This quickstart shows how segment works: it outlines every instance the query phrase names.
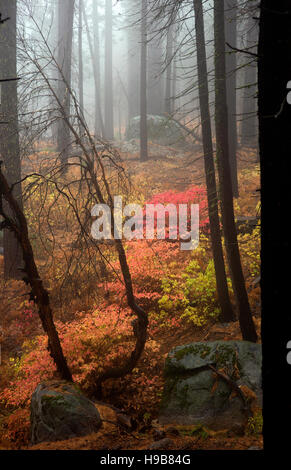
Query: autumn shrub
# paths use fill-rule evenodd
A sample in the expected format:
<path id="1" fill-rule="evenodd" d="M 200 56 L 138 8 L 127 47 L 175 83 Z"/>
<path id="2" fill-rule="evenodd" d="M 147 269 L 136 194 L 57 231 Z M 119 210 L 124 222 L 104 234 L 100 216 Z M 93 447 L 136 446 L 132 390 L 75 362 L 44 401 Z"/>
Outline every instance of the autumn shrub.
<path id="1" fill-rule="evenodd" d="M 246 434 L 249 436 L 255 436 L 257 437 L 258 435 L 262 434 L 263 428 L 263 421 L 262 410 L 257 410 L 252 417 L 249 418 L 247 424 L 246 430 Z"/>
<path id="2" fill-rule="evenodd" d="M 253 278 L 257 277 L 260 273 L 260 243 L 261 239 L 260 234 L 260 228 L 259 226 L 254 229 L 252 233 L 240 234 L 238 236 L 238 241 L 244 269 L 247 275 Z"/>
<path id="3" fill-rule="evenodd" d="M 199 204 L 199 227 L 201 231 L 208 232 L 209 222 L 208 214 L 207 191 L 204 186 L 194 186 L 182 192 L 178 192 L 171 190 L 154 195 L 151 199 L 146 202 L 147 205 L 152 205 L 155 207 L 159 204 L 166 206 L 166 205 L 170 204 L 176 207 L 177 213 L 177 219 L 178 225 L 170 228 L 176 231 L 179 239 L 181 228 L 182 231 L 191 229 L 191 204 Z M 178 224 L 180 211 L 179 205 L 183 205 L 181 204 L 187 205 L 187 227 L 182 227 Z M 155 228 L 156 230 L 159 222 L 163 222 L 164 216 L 160 214 L 155 214 Z M 169 238 L 169 216 L 166 212 L 165 223 L 166 221 L 166 239 Z M 144 210 L 144 221 L 145 219 L 145 208 Z"/>
<path id="4" fill-rule="evenodd" d="M 172 275 L 162 280 L 162 290 L 163 294 L 158 303 L 160 309 L 159 316 L 163 319 L 176 312 L 181 320 L 185 319 L 187 321 L 198 327 L 203 327 L 210 321 L 217 320 L 221 312 L 217 297 L 215 272 L 213 260 L 209 258 L 209 255 L 204 247 L 202 246 L 193 252 L 192 257 L 180 275 Z M 230 279 L 228 279 L 229 290 L 232 292 L 232 288 Z"/>
<path id="5" fill-rule="evenodd" d="M 3 440 L 14 444 L 17 448 L 23 445 L 28 444 L 30 431 L 30 412 L 28 408 L 19 408 L 4 418 L 1 427 L 2 427 L 1 438 Z"/>

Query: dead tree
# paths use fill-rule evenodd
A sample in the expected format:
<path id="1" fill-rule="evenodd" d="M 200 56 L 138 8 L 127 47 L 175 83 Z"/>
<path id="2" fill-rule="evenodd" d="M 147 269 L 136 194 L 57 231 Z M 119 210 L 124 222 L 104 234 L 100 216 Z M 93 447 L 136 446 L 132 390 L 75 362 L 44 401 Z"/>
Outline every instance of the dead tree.
<path id="1" fill-rule="evenodd" d="M 11 186 L 8 183 L 2 171 L 0 163 L 0 214 L 3 218 L 0 227 L 12 232 L 21 247 L 24 263 L 24 269 L 25 277 L 22 272 L 23 279 L 31 288 L 30 298 L 37 304 L 40 318 L 43 328 L 48 337 L 48 349 L 55 363 L 61 379 L 72 381 L 72 376 L 63 353 L 58 334 L 54 324 L 53 317 L 48 292 L 44 287 L 36 266 L 33 252 L 29 238 L 28 231 L 27 222 L 22 209 L 13 194 Z M 9 208 L 9 212 L 4 208 L 3 199 L 5 200 L 6 204 Z M 14 214 L 12 218 L 10 214 Z"/>

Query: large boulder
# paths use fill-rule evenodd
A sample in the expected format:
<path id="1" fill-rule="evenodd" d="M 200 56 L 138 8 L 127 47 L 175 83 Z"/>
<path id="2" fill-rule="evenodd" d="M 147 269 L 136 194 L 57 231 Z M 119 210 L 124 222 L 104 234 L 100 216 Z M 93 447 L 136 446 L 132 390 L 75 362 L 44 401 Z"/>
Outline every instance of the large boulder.
<path id="1" fill-rule="evenodd" d="M 172 424 L 177 423 L 182 425 L 197 424 L 205 425 L 213 429 L 229 429 L 244 425 L 246 421 L 245 405 L 239 393 L 235 394 L 229 382 L 221 379 L 209 366 L 213 367 L 224 374 L 243 390 L 248 390 L 253 399 L 256 398 L 256 405 L 262 406 L 262 391 L 261 374 L 262 356 L 261 345 L 244 341 L 215 341 L 213 342 L 199 342 L 177 347 L 170 352 L 165 362 L 165 384 L 161 406 L 159 421 L 163 424 Z"/>
<path id="2" fill-rule="evenodd" d="M 180 126 L 176 122 L 171 119 L 167 117 L 155 115 L 147 115 L 148 139 L 159 144 L 164 145 L 173 145 L 178 144 L 185 143 L 185 136 Z M 140 116 L 136 116 L 130 120 L 129 125 L 126 132 L 126 140 L 139 139 L 140 135 Z"/>
<path id="3" fill-rule="evenodd" d="M 102 423 L 100 415 L 95 405 L 80 392 L 75 385 L 62 381 L 49 381 L 38 385 L 32 396 L 31 405 L 31 443 L 36 444 L 45 441 L 57 441 L 90 434 L 98 431 Z"/>

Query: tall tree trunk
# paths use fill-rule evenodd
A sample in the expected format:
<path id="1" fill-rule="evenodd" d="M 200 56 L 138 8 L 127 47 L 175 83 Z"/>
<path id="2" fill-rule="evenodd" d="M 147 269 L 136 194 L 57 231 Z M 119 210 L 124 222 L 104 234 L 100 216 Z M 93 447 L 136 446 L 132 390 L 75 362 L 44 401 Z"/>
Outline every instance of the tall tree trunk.
<path id="1" fill-rule="evenodd" d="M 291 6 L 289 0 L 274 1 L 270 0 L 262 0 L 261 5 L 258 56 L 258 99 L 259 121 L 259 138 L 262 184 L 261 190 L 262 206 L 261 222 L 262 226 L 262 259 L 261 263 L 262 273 L 261 283 L 262 291 L 262 332 L 264 392 L 264 408 L 268 411 L 264 416 L 264 448 L 275 448 L 279 453 L 289 448 L 290 444 L 289 428 L 291 415 L 290 390 L 291 381 L 289 364 L 286 359 L 287 351 L 286 347 L 291 338 L 291 318 L 289 306 L 290 298 L 290 277 L 285 273 L 290 257 L 290 234 L 284 222 L 290 209 L 290 160 L 291 138 L 290 128 L 291 116 L 291 105 L 286 103 L 286 85 L 291 79 Z M 280 389 L 280 398 L 274 407 L 274 398 Z M 278 427 L 283 425 L 283 432 L 273 432 Z M 274 221 L 274 217 L 283 223 L 277 225 Z M 278 314 L 274 318 L 274 310 Z"/>
<path id="2" fill-rule="evenodd" d="M 82 12 L 83 8 L 83 0 L 79 0 L 79 18 L 78 39 L 78 48 L 79 58 L 78 62 L 79 68 L 79 100 L 80 112 L 83 117 L 84 114 L 84 86 L 83 75 L 84 77 L 83 70 L 83 16 Z M 82 132 L 81 128 L 80 130 L 80 134 Z"/>
<path id="3" fill-rule="evenodd" d="M 248 55 L 247 58 L 247 64 L 245 67 L 245 72 L 243 96 L 243 111 L 241 129 L 241 143 L 243 146 L 256 148 L 258 144 L 258 135 L 257 100 L 256 94 L 257 92 L 257 60 Z M 257 53 L 258 31 L 256 20 L 253 19 L 252 15 L 249 19 L 247 27 L 247 36 L 246 49 L 250 52 Z"/>
<path id="4" fill-rule="evenodd" d="M 226 81 L 229 131 L 229 145 L 230 165 L 232 181 L 233 195 L 236 199 L 239 196 L 237 166 L 237 98 L 236 94 L 237 74 L 236 70 L 237 66 L 236 53 L 226 45 Z M 235 47 L 237 46 L 237 0 L 224 0 L 225 4 L 225 33 L 226 41 L 230 46 Z"/>
<path id="5" fill-rule="evenodd" d="M 252 317 L 245 284 L 238 245 L 234 214 L 232 187 L 229 157 L 228 134 L 228 119 L 226 95 L 225 46 L 224 15 L 224 4 L 219 0 L 214 0 L 214 33 L 215 55 L 215 112 L 216 134 L 217 157 L 219 173 L 223 228 L 225 240 L 227 256 L 239 313 L 239 321 L 243 339 L 255 342 L 257 341 L 257 336 Z"/>
<path id="6" fill-rule="evenodd" d="M 113 104 L 113 89 L 112 66 L 112 4 L 112 0 L 106 0 L 105 9 L 105 71 L 105 136 L 107 140 L 114 140 Z"/>
<path id="7" fill-rule="evenodd" d="M 83 3 L 83 15 L 86 29 L 87 37 L 93 68 L 94 79 L 95 87 L 95 104 L 97 111 L 95 108 L 95 113 L 97 113 L 98 119 L 98 123 L 100 127 L 100 131 L 103 137 L 105 137 L 105 129 L 103 119 L 101 106 L 100 85 L 100 67 L 98 70 L 98 61 L 96 61 L 96 57 L 94 53 L 94 50 L 90 33 L 88 22 L 86 11 Z"/>
<path id="8" fill-rule="evenodd" d="M 0 84 L 0 89 L 1 93 L 0 100 L 0 146 L 1 156 L 5 164 L 6 176 L 10 185 L 15 183 L 21 180 L 21 169 L 18 124 L 18 112 L 17 81 L 9 81 Z M 16 60 L 16 0 L 0 0 L 0 11 L 3 18 L 11 18 L 0 26 L 0 78 L 5 79 L 16 78 L 17 71 Z M 23 267 L 23 260 L 20 246 L 14 234 L 5 229 L 3 238 L 4 248 L 4 273 L 5 279 L 19 279 L 23 278 L 20 268 Z M 13 190 L 13 194 L 21 208 L 22 206 L 22 200 L 21 185 L 17 184 Z M 15 217 L 7 206 L 7 211 L 12 218 Z"/>
<path id="9" fill-rule="evenodd" d="M 163 62 L 162 51 L 161 38 L 154 33 L 152 38 L 150 38 L 148 33 L 149 40 L 148 45 L 148 74 L 147 72 L 148 78 L 147 88 L 148 90 L 148 114 L 157 115 L 162 115 L 164 110 L 163 109 L 163 91 L 161 75 L 162 64 Z M 154 22 L 154 30 L 158 27 Z"/>
<path id="10" fill-rule="evenodd" d="M 60 70 L 59 77 L 58 95 L 68 120 L 70 118 L 70 94 L 67 89 L 71 87 L 71 71 L 72 49 L 73 29 L 74 7 L 75 0 L 59 0 L 59 5 L 58 26 L 59 30 L 58 65 Z M 62 162 L 65 164 L 68 159 L 70 144 L 70 131 L 64 119 L 60 118 L 58 125 L 57 146 L 60 153 Z"/>
<path id="11" fill-rule="evenodd" d="M 201 116 L 204 157 L 209 214 L 211 240 L 216 277 L 217 292 L 221 309 L 221 315 L 220 320 L 226 322 L 234 320 L 234 315 L 229 296 L 224 260 L 220 229 L 220 224 L 218 210 L 218 203 L 213 152 L 211 122 L 209 106 L 209 96 L 207 66 L 204 25 L 202 0 L 194 0 L 195 23 L 198 75 L 200 108 Z"/>
<path id="12" fill-rule="evenodd" d="M 168 28 L 167 36 L 166 59 L 166 79 L 165 102 L 165 113 L 169 114 L 169 116 L 172 112 L 172 101 L 171 97 L 172 79 L 172 67 L 173 45 L 173 25 L 171 24 Z"/>
<path id="13" fill-rule="evenodd" d="M 94 59 L 96 66 L 95 94 L 95 125 L 94 123 L 95 135 L 97 136 L 102 134 L 103 120 L 101 112 L 101 95 L 100 91 L 101 89 L 100 66 L 100 53 L 99 30 L 99 22 L 98 5 L 97 0 L 93 0 L 93 14 L 94 36 Z"/>
<path id="14" fill-rule="evenodd" d="M 140 40 L 140 30 L 134 25 L 128 28 L 127 40 L 128 42 L 128 89 L 127 93 L 128 97 L 128 122 L 132 118 L 138 116 L 140 111 L 140 55 L 138 52 L 137 44 L 139 44 Z"/>
<path id="15" fill-rule="evenodd" d="M 147 16 L 147 0 L 142 0 L 141 19 L 141 59 L 140 63 L 141 67 L 140 94 L 140 157 L 141 161 L 146 161 L 148 158 L 148 144 L 147 121 Z"/>

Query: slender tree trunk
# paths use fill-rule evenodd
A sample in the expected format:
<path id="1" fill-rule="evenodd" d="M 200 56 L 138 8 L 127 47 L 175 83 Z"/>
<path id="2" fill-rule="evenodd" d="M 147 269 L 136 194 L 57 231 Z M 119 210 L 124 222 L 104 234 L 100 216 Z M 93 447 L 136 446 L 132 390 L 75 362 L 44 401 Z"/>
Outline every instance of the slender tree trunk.
<path id="1" fill-rule="evenodd" d="M 195 24 L 198 72 L 199 92 L 200 110 L 201 114 L 202 132 L 204 155 L 204 162 L 206 178 L 207 191 L 209 214 L 211 240 L 216 277 L 217 292 L 221 309 L 221 321 L 226 322 L 234 320 L 234 315 L 229 296 L 224 260 L 220 229 L 220 224 L 218 210 L 218 203 L 213 152 L 211 122 L 209 106 L 209 97 L 206 50 L 202 0 L 194 0 Z"/>
<path id="2" fill-rule="evenodd" d="M 67 117 L 70 118 L 70 96 L 68 89 L 71 85 L 71 71 L 72 49 L 73 28 L 74 8 L 75 0 L 59 0 L 59 11 L 58 20 L 59 36 L 58 59 L 58 64 L 60 71 L 59 75 L 58 96 L 63 105 Z M 57 146 L 61 155 L 61 159 L 64 164 L 68 161 L 68 157 L 71 140 L 70 137 L 70 131 L 64 119 L 60 118 L 58 125 Z"/>
<path id="3" fill-rule="evenodd" d="M 173 25 L 171 24 L 168 29 L 167 36 L 166 60 L 166 79 L 165 102 L 165 112 L 170 115 L 172 111 L 172 101 L 171 97 L 172 79 L 172 67 L 173 45 Z"/>
<path id="4" fill-rule="evenodd" d="M 161 40 L 160 36 L 156 36 L 156 30 L 157 26 L 156 22 L 153 22 L 154 26 L 154 32 L 152 33 L 153 37 L 151 37 L 148 29 L 148 67 L 147 65 L 148 73 L 147 72 L 148 80 L 147 84 L 148 96 L 148 114 L 157 115 L 162 115 L 164 110 L 163 95 L 163 89 L 162 84 L 161 73 L 163 61 L 163 54 Z M 147 20 L 148 25 L 151 20 L 151 16 L 150 15 Z"/>
<path id="5" fill-rule="evenodd" d="M 96 66 L 95 94 L 95 123 L 94 127 L 95 131 L 95 135 L 97 136 L 102 134 L 102 125 L 101 123 L 103 120 L 101 113 L 101 96 L 100 92 L 101 88 L 100 67 L 100 53 L 99 30 L 99 22 L 98 5 L 97 0 L 93 0 L 93 14 L 94 36 L 94 59 Z"/>
<path id="6" fill-rule="evenodd" d="M 128 29 L 128 34 L 127 38 L 128 44 L 128 89 L 127 93 L 128 97 L 128 122 L 132 118 L 138 116 L 140 111 L 140 55 L 138 52 L 137 44 L 139 44 L 140 40 L 140 30 L 134 25 Z"/>
<path id="7" fill-rule="evenodd" d="M 79 100 L 80 112 L 83 117 L 84 115 L 84 96 L 83 65 L 83 16 L 82 11 L 83 7 L 82 2 L 83 4 L 83 0 L 79 0 L 79 18 L 78 39 L 78 48 L 79 58 L 78 62 L 79 68 Z M 82 133 L 82 127 L 80 123 L 80 133 Z"/>
<path id="8" fill-rule="evenodd" d="M 230 165 L 232 181 L 233 195 L 236 199 L 239 195 L 237 168 L 237 93 L 236 89 L 237 83 L 237 72 L 236 70 L 237 66 L 236 53 L 226 45 L 226 80 L 227 98 L 228 112 L 229 134 L 229 145 Z M 237 0 L 224 0 L 225 4 L 225 33 L 226 41 L 231 47 L 237 47 Z"/>
<path id="9" fill-rule="evenodd" d="M 21 169 L 18 124 L 18 110 L 17 81 L 9 81 L 0 84 L 0 89 L 1 93 L 0 100 L 0 145 L 1 157 L 5 164 L 6 175 L 10 185 L 15 183 L 21 180 Z M 2 18 L 11 18 L 0 26 L 0 62 L 1 66 L 0 79 L 16 78 L 17 71 L 16 62 L 16 0 L 7 1 L 0 0 L 0 11 L 2 14 Z M 4 275 L 5 279 L 19 279 L 23 278 L 20 268 L 23 267 L 23 260 L 20 246 L 14 234 L 5 229 L 3 238 L 4 248 Z M 22 208 L 22 201 L 21 184 L 17 184 L 13 190 L 13 194 Z M 14 217 L 9 208 L 6 208 L 11 217 Z"/>
<path id="10" fill-rule="evenodd" d="M 258 56 L 258 98 L 259 120 L 259 138 L 262 184 L 261 192 L 262 204 L 261 222 L 262 226 L 262 257 L 261 261 L 262 275 L 261 279 L 262 297 L 262 334 L 264 391 L 263 398 L 264 409 L 269 411 L 264 415 L 264 448 L 274 448 L 280 453 L 290 447 L 289 427 L 291 415 L 290 390 L 291 381 L 290 366 L 285 358 L 290 349 L 287 345 L 291 339 L 291 318 L 289 306 L 290 298 L 290 277 L 284 273 L 289 266 L 290 252 L 290 234 L 284 221 L 290 210 L 290 160 L 291 138 L 290 128 L 291 116 L 291 106 L 286 102 L 287 84 L 291 79 L 291 5 L 289 0 L 274 1 L 270 0 L 262 0 L 261 5 Z M 274 406 L 274 398 L 280 389 L 280 398 Z M 274 217 L 283 223 L 277 225 L 274 221 Z M 282 432 L 274 432 L 279 426 Z"/>
<path id="11" fill-rule="evenodd" d="M 141 161 L 146 161 L 148 158 L 148 146 L 147 123 L 147 16 L 147 0 L 142 0 L 141 21 L 141 69 L 140 92 L 140 157 Z"/>
<path id="12" fill-rule="evenodd" d="M 97 109 L 98 120 L 100 127 L 102 137 L 105 137 L 105 129 L 103 119 L 101 106 L 100 85 L 100 68 L 98 72 L 98 64 L 95 58 L 94 50 L 90 33 L 86 12 L 83 3 L 83 16 L 85 24 L 87 36 L 87 39 L 89 47 L 93 68 L 94 79 L 95 85 L 95 105 Z"/>
<path id="13" fill-rule="evenodd" d="M 241 128 L 241 145 L 248 147 L 257 147 L 258 143 L 258 136 L 257 138 L 258 130 L 257 105 L 257 60 L 248 55 L 247 58 L 247 64 L 245 67 L 245 73 L 243 95 L 243 112 Z M 257 22 L 250 16 L 247 27 L 247 38 L 246 47 L 249 52 L 257 53 L 258 31 Z"/>
<path id="14" fill-rule="evenodd" d="M 113 89 L 112 66 L 112 0 L 106 0 L 105 9 L 105 24 L 106 22 L 105 29 L 105 136 L 107 140 L 114 140 L 114 130 L 113 107 Z"/>
<path id="15" fill-rule="evenodd" d="M 219 0 L 214 0 L 214 32 L 215 54 L 215 112 L 216 134 L 217 157 L 219 173 L 223 228 L 225 240 L 227 256 L 239 313 L 239 321 L 243 339 L 255 342 L 257 341 L 257 336 L 252 317 L 242 269 L 237 237 L 234 215 L 232 188 L 229 158 L 228 133 L 228 119 L 226 95 L 225 64 L 225 43 L 224 20 L 224 4 Z"/>

